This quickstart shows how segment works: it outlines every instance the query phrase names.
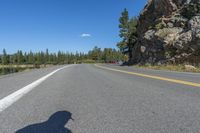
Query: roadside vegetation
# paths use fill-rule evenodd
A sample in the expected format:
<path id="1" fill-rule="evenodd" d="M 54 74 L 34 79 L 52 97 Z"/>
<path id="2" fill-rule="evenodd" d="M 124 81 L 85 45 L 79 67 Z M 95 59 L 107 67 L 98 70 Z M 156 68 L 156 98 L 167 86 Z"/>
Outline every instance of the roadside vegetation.
<path id="1" fill-rule="evenodd" d="M 72 53 L 59 51 L 56 53 L 50 53 L 48 49 L 44 52 L 43 51 L 34 53 L 35 52 L 29 51 L 31 52 L 24 52 L 20 50 L 17 52 L 13 54 L 7 54 L 6 50 L 4 49 L 3 48 L 3 53 L 0 57 L 0 75 L 5 74 L 17 72 L 31 69 L 47 67 L 55 65 L 73 64 L 82 63 L 112 63 L 120 61 L 126 61 L 127 59 L 126 55 L 124 55 L 119 51 L 115 49 L 107 48 L 103 49 L 96 47 L 95 47 L 87 53 L 78 53 L 80 52 Z"/>
<path id="2" fill-rule="evenodd" d="M 195 67 L 190 65 L 151 65 L 147 64 L 145 65 L 134 65 L 134 67 L 147 69 L 160 70 L 167 70 L 172 71 L 185 72 L 189 72 L 200 73 L 200 69 L 199 67 Z"/>

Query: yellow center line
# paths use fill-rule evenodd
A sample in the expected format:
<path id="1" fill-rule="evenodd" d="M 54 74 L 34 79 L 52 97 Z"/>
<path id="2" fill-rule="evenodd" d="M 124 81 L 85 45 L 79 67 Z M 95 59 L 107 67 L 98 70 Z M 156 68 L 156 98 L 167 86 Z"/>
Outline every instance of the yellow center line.
<path id="1" fill-rule="evenodd" d="M 176 83 L 181 84 L 187 85 L 189 86 L 200 87 L 200 83 L 191 82 L 187 81 L 174 79 L 170 78 L 163 77 L 151 75 L 138 73 L 134 72 L 127 71 L 116 69 L 111 68 L 102 66 L 95 64 L 95 66 L 100 68 L 109 70 L 117 72 L 125 73 L 127 74 L 134 75 L 147 78 L 155 79 L 165 81 Z"/>

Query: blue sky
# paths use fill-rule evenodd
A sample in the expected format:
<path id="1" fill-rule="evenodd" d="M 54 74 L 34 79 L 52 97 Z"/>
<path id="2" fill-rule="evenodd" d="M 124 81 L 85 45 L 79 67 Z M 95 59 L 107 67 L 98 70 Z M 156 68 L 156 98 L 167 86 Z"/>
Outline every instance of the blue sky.
<path id="1" fill-rule="evenodd" d="M 86 52 L 96 46 L 103 48 L 108 47 L 116 48 L 116 44 L 120 39 L 118 36 L 119 29 L 118 28 L 118 20 L 123 9 L 127 8 L 131 16 L 137 16 L 143 8 L 147 0 L 0 0 L 0 49 L 5 48 L 8 53 L 14 53 L 19 49 L 25 51 L 38 51 L 45 50 L 47 47 L 51 52 L 55 52 L 59 50 L 64 51 L 69 51 L 73 52 L 77 51 Z"/>

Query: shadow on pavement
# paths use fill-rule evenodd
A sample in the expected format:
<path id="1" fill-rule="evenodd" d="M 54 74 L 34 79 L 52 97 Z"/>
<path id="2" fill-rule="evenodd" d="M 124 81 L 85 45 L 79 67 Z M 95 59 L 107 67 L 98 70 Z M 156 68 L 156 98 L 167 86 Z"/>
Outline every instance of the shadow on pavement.
<path id="1" fill-rule="evenodd" d="M 65 128 L 65 126 L 68 122 L 69 120 L 73 120 L 72 118 L 72 114 L 70 112 L 66 111 L 60 111 L 55 113 L 48 119 L 48 120 L 42 123 L 39 123 L 31 125 L 28 126 L 15 132 L 16 133 L 71 133 L 73 132 L 69 129 Z"/>

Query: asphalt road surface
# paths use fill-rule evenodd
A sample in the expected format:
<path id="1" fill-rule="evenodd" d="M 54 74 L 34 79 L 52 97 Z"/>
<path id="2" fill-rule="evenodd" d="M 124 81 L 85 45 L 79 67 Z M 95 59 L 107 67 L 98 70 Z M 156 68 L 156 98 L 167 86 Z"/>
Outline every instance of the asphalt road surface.
<path id="1" fill-rule="evenodd" d="M 62 66 L 24 72 L 0 77 L 0 133 L 200 133 L 200 74 L 174 72 L 139 69 L 131 67 L 123 67 L 111 65 L 103 65 L 99 66 L 82 64 L 64 67 Z"/>

